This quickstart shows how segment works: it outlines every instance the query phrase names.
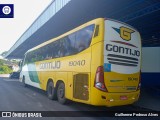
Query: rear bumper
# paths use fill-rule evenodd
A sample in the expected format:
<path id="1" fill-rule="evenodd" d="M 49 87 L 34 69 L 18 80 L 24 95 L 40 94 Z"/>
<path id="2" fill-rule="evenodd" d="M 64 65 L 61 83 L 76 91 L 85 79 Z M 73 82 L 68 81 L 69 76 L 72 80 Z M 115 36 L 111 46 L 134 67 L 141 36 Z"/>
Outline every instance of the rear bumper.
<path id="1" fill-rule="evenodd" d="M 140 93 L 140 89 L 139 91 L 128 93 L 107 93 L 99 94 L 98 97 L 101 98 L 97 101 L 92 101 L 93 103 L 91 104 L 98 106 L 105 106 L 109 107 L 114 106 L 118 106 L 132 104 L 138 100 Z M 125 96 L 128 98 L 124 100 L 122 100 L 120 98 L 121 96 Z"/>
<path id="2" fill-rule="evenodd" d="M 127 93 L 111 93 L 107 94 L 106 99 L 106 106 L 110 107 L 111 106 L 118 106 L 123 105 L 132 104 L 138 100 L 140 93 L 138 90 L 137 92 Z M 127 96 L 127 99 L 123 100 L 120 99 L 120 96 Z"/>

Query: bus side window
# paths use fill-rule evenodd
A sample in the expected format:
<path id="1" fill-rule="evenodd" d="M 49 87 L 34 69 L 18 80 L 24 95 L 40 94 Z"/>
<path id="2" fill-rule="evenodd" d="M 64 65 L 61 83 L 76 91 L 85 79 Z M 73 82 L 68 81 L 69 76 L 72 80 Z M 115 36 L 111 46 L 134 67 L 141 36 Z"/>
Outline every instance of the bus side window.
<path id="1" fill-rule="evenodd" d="M 90 25 L 90 26 L 84 28 L 80 30 L 76 33 L 76 46 L 75 46 L 79 53 L 80 52 L 84 50 L 90 46 L 88 45 L 90 45 L 93 32 L 94 28 L 94 25 Z"/>
<path id="2" fill-rule="evenodd" d="M 41 53 L 41 55 L 43 59 L 41 60 L 45 60 L 46 56 L 46 49 L 44 45 L 41 49 L 40 47 L 41 51 L 40 49 Z"/>
<path id="3" fill-rule="evenodd" d="M 65 54 L 70 55 L 72 55 L 78 52 L 76 51 L 75 46 L 75 42 L 76 34 L 74 33 L 69 35 L 68 35 L 66 39 L 67 47 L 67 53 Z"/>
<path id="4" fill-rule="evenodd" d="M 75 46 L 78 52 L 79 52 L 85 49 L 86 47 L 85 35 L 85 31 L 83 29 L 79 31 L 78 31 L 76 35 L 76 45 Z"/>
<path id="5" fill-rule="evenodd" d="M 53 57 L 58 58 L 59 56 L 58 52 L 59 50 L 59 41 L 56 41 L 54 42 L 55 46 L 53 49 L 55 52 L 55 56 Z"/>
<path id="6" fill-rule="evenodd" d="M 64 48 L 65 50 L 64 46 L 64 42 L 63 38 L 59 40 L 59 46 L 58 55 L 59 57 L 63 57 L 65 53 L 65 52 Z"/>

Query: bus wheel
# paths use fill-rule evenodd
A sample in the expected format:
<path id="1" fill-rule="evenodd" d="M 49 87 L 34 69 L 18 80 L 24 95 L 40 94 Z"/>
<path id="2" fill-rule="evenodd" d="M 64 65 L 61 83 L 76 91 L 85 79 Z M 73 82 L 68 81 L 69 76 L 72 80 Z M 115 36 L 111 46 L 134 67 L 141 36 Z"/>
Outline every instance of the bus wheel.
<path id="1" fill-rule="evenodd" d="M 64 104 L 68 101 L 67 100 L 65 97 L 65 87 L 64 83 L 61 82 L 58 87 L 57 92 L 57 96 L 59 103 Z"/>
<path id="2" fill-rule="evenodd" d="M 56 99 L 56 93 L 54 87 L 53 82 L 50 81 L 47 86 L 47 94 L 48 98 L 52 100 L 55 99 Z"/>
<path id="3" fill-rule="evenodd" d="M 24 76 L 22 80 L 22 84 L 25 88 L 27 86 L 25 82 L 25 77 Z"/>

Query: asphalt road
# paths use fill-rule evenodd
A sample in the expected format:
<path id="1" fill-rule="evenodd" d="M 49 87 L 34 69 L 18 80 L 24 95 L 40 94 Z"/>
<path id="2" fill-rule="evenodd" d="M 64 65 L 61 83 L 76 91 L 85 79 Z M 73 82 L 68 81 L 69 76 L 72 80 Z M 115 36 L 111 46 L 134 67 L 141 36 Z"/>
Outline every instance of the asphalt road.
<path id="1" fill-rule="evenodd" d="M 83 117 L 83 111 L 107 111 L 105 112 L 112 111 L 148 111 L 148 109 L 140 108 L 133 105 L 122 106 L 118 107 L 113 107 L 109 108 L 105 107 L 97 107 L 80 103 L 72 102 L 66 105 L 62 105 L 56 101 L 52 100 L 49 100 L 46 95 L 45 92 L 30 86 L 26 87 L 23 87 L 21 83 L 16 79 L 2 78 L 0 78 L 0 111 L 81 111 Z M 98 118 L 92 117 L 86 117 L 84 118 L 88 120 L 96 119 Z M 105 117 L 100 117 L 97 119 L 108 119 Z M 77 120 L 83 118 L 76 118 Z M 85 112 L 84 114 L 86 115 L 87 113 Z M 65 119 L 69 119 L 67 118 L 62 118 Z M 109 118 L 112 119 L 116 119 L 114 118 Z M 135 118 L 131 118 L 129 119 L 133 119 Z M 149 119 L 151 118 L 147 118 L 145 119 Z"/>

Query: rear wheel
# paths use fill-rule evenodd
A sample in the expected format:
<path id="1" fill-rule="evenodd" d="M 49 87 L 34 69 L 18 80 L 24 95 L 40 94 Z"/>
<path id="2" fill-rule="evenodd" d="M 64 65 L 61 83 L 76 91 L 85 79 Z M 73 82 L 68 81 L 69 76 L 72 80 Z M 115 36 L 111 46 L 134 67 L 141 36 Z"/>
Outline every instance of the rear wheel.
<path id="1" fill-rule="evenodd" d="M 63 104 L 67 103 L 67 99 L 65 97 L 65 86 L 63 82 L 61 82 L 58 86 L 57 92 L 57 96 L 59 103 Z"/>
<path id="2" fill-rule="evenodd" d="M 47 94 L 48 98 L 52 100 L 55 99 L 56 99 L 56 92 L 55 91 L 53 82 L 50 81 L 47 86 Z"/>
<path id="3" fill-rule="evenodd" d="M 22 80 L 22 84 L 25 88 L 27 86 L 25 82 L 25 77 L 24 76 Z"/>

